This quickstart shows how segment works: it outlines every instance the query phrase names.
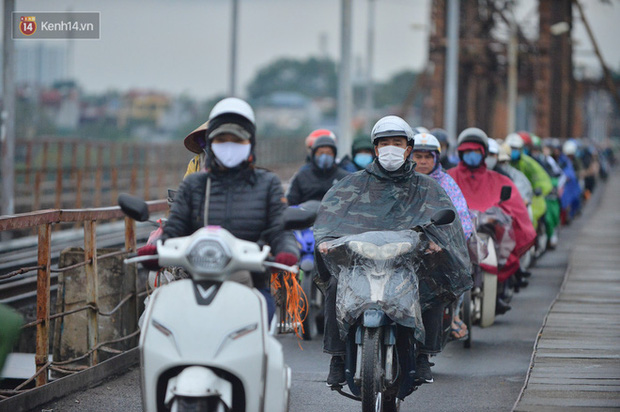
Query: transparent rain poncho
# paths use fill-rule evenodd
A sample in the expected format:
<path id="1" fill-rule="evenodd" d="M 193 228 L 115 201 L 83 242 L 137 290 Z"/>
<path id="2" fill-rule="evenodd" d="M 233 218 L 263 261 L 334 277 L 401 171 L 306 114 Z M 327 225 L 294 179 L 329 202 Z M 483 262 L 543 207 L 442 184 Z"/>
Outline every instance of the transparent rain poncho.
<path id="1" fill-rule="evenodd" d="M 323 258 L 331 274 L 338 279 L 338 291 L 336 301 L 336 312 L 342 337 L 346 336 L 347 326 L 355 323 L 356 319 L 367 309 L 371 307 L 381 309 L 393 320 L 407 327 L 414 328 L 416 340 L 424 341 L 424 331 L 422 323 L 419 290 L 418 270 L 421 262 L 418 256 L 423 254 L 423 244 L 420 240 L 420 233 L 408 230 L 392 232 L 370 232 L 347 236 L 327 242 L 328 252 L 323 254 Z"/>
<path id="2" fill-rule="evenodd" d="M 480 212 L 472 209 L 469 211 L 476 216 L 477 224 L 477 232 L 489 235 L 494 241 L 495 250 L 498 260 L 499 267 L 505 265 L 511 253 L 514 251 L 516 244 L 515 236 L 511 217 L 503 211 L 500 207 L 495 206 L 488 209 L 484 212 Z"/>
<path id="3" fill-rule="evenodd" d="M 432 216 L 439 210 L 450 209 L 456 212 L 451 200 L 441 186 L 431 178 L 414 172 L 410 162 L 398 173 L 388 174 L 373 162 L 363 171 L 348 176 L 337 183 L 323 198 L 314 227 L 316 244 L 327 242 L 329 252 L 321 255 L 329 273 L 338 278 L 337 315 L 342 337 L 346 336 L 348 327 L 372 302 L 368 279 L 376 273 L 389 271 L 384 291 L 388 292 L 379 306 L 395 321 L 406 326 L 416 327 L 416 340 L 423 336 L 421 313 L 436 300 L 450 302 L 471 287 L 470 263 L 464 235 L 458 215 L 452 223 L 440 226 L 429 225 Z M 364 242 L 374 245 L 378 256 L 388 256 L 398 248 L 401 252 L 392 258 L 374 260 L 361 256 L 345 244 L 352 241 Z M 440 250 L 431 254 L 430 241 L 439 246 Z M 405 250 L 404 244 L 411 244 L 410 249 Z M 361 251 L 373 249 L 365 249 L 354 245 Z M 341 287 L 341 282 L 345 282 L 347 286 Z"/>

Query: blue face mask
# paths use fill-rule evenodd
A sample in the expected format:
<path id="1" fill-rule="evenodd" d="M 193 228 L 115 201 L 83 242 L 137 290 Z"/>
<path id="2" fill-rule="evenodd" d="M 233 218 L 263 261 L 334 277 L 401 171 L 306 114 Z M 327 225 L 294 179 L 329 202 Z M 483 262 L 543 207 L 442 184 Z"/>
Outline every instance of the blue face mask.
<path id="1" fill-rule="evenodd" d="M 367 153 L 359 153 L 355 155 L 353 160 L 355 164 L 361 168 L 364 168 L 373 161 L 373 157 L 371 154 Z"/>
<path id="2" fill-rule="evenodd" d="M 483 158 L 481 153 L 473 152 L 475 151 L 471 151 L 466 153 L 463 155 L 463 160 L 468 166 L 473 167 L 477 167 L 481 165 L 482 159 Z"/>
<path id="3" fill-rule="evenodd" d="M 512 149 L 511 154 L 511 159 L 512 161 L 516 161 L 520 159 L 521 155 L 521 154 L 520 150 L 516 149 Z"/>
<path id="4" fill-rule="evenodd" d="M 317 167 L 323 170 L 325 170 L 329 169 L 333 166 L 334 162 L 334 156 L 326 154 L 322 154 L 315 158 L 315 163 Z"/>

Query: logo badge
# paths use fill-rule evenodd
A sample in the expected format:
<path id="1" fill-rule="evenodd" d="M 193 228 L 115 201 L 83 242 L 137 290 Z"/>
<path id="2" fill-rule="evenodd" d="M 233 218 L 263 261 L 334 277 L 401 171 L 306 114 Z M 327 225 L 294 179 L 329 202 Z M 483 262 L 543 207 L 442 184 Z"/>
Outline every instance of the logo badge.
<path id="1" fill-rule="evenodd" d="M 36 20 L 34 16 L 21 16 L 20 21 L 19 28 L 21 33 L 26 36 L 30 36 L 32 35 L 36 32 L 37 28 Z"/>

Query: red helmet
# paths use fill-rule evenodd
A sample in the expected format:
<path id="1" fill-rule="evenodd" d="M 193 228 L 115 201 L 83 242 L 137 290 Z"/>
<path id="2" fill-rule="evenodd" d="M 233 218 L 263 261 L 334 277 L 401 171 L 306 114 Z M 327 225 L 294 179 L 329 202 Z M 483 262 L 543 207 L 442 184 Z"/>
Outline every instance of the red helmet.
<path id="1" fill-rule="evenodd" d="M 305 142 L 307 149 L 311 149 L 314 143 L 319 137 L 326 136 L 331 138 L 335 141 L 336 141 L 336 137 L 334 133 L 329 130 L 325 129 L 317 129 L 312 132 L 306 137 Z"/>
<path id="2" fill-rule="evenodd" d="M 522 138 L 522 139 L 525 146 L 532 146 L 533 143 L 532 140 L 530 133 L 526 131 L 520 131 L 516 133 Z"/>

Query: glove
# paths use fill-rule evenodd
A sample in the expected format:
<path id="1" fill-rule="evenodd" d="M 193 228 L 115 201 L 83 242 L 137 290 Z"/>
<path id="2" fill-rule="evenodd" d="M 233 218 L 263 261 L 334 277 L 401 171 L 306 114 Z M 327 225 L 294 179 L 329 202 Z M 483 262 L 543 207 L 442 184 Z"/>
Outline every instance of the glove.
<path id="1" fill-rule="evenodd" d="M 138 256 L 153 255 L 157 255 L 157 246 L 153 244 L 148 244 L 144 246 L 137 249 Z M 148 270 L 155 271 L 159 271 L 160 267 L 157 259 L 151 259 L 153 260 L 144 261 L 140 263 Z"/>
<path id="2" fill-rule="evenodd" d="M 291 253 L 287 252 L 280 252 L 276 255 L 275 259 L 275 262 L 281 264 L 289 266 L 292 266 L 298 263 L 298 257 Z"/>

